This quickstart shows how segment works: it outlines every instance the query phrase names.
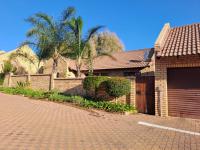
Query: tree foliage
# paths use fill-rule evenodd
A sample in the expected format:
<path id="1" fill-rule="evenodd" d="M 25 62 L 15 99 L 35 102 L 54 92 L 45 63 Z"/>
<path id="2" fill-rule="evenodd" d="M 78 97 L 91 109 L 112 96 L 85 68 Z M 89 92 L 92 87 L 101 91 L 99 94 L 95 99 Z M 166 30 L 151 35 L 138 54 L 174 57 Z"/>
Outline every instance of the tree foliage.
<path id="1" fill-rule="evenodd" d="M 48 15 L 44 13 L 37 13 L 25 20 L 32 25 L 32 28 L 28 31 L 26 35 L 28 39 L 28 40 L 22 43 L 22 46 L 26 45 L 30 45 L 32 47 L 36 50 L 36 54 L 38 58 L 39 61 L 46 60 L 52 58 L 53 60 L 52 71 L 55 72 L 57 71 L 58 60 L 60 56 L 65 56 L 67 53 L 69 49 L 68 44 L 69 46 L 70 39 L 69 24 L 70 19 L 75 15 L 75 8 L 71 7 L 68 7 L 67 9 L 63 11 L 62 16 L 58 20 L 54 20 L 53 17 Z"/>
<path id="2" fill-rule="evenodd" d="M 106 88 L 106 91 L 109 95 L 114 97 L 117 98 L 121 96 L 129 94 L 131 89 L 131 84 L 129 80 L 124 78 L 116 77 L 112 77 L 114 78 L 109 78 L 111 79 L 107 80 L 103 83 Z"/>
<path id="3" fill-rule="evenodd" d="M 70 47 L 71 51 L 67 55 L 76 61 L 77 77 L 81 77 L 81 69 L 82 65 L 84 62 L 84 60 L 93 59 L 89 56 L 91 56 L 91 50 L 89 42 L 100 29 L 104 27 L 102 26 L 98 26 L 91 28 L 85 36 L 83 36 L 83 21 L 81 17 L 79 15 L 78 17 L 74 17 L 70 20 L 69 25 L 69 29 L 70 27 L 71 32 L 70 32 L 73 37 L 73 39 L 70 44 Z"/>
<path id="4" fill-rule="evenodd" d="M 92 28 L 88 31 L 86 35 L 83 35 L 83 27 L 84 23 L 81 17 L 75 15 L 75 8 L 69 7 L 63 11 L 61 19 L 55 20 L 54 21 L 53 17 L 48 15 L 44 13 L 37 13 L 26 20 L 28 22 L 33 26 L 27 33 L 27 37 L 29 40 L 24 42 L 22 45 L 30 45 L 36 49 L 36 54 L 40 63 L 42 60 L 53 59 L 52 71 L 56 73 L 57 72 L 58 60 L 62 56 L 74 59 L 76 63 L 77 76 L 80 77 L 81 75 L 81 68 L 83 63 L 86 62 L 90 71 L 91 75 L 93 71 L 93 59 L 96 57 L 105 55 L 110 56 L 110 53 L 114 51 L 122 51 L 124 48 L 123 44 L 120 41 L 116 34 L 110 32 L 106 32 L 98 33 L 99 30 L 103 28 L 103 26 L 97 26 Z M 95 49 L 95 54 L 93 50 L 93 49 Z M 19 55 L 23 55 L 19 53 Z"/>
<path id="5" fill-rule="evenodd" d="M 104 31 L 106 32 L 102 32 L 95 35 L 92 39 L 90 43 L 91 43 L 93 50 L 94 51 L 93 54 L 98 54 L 104 52 L 102 53 L 108 52 L 106 53 L 119 52 L 124 50 L 124 46 L 120 39 L 119 38 L 116 34 L 116 33 L 108 31 Z"/>

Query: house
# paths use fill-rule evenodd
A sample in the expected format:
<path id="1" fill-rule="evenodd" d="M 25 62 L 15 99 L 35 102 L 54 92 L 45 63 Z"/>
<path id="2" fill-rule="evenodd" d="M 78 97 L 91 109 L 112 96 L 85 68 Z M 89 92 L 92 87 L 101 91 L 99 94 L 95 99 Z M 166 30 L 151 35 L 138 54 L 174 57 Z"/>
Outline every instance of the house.
<path id="1" fill-rule="evenodd" d="M 26 59 L 21 57 L 17 57 L 17 58 L 11 61 L 11 62 L 16 69 L 18 69 L 15 71 L 19 73 L 22 72 L 20 73 L 28 72 L 33 74 L 37 72 L 38 65 L 38 61 L 36 56 L 35 55 L 35 54 L 29 46 L 24 46 L 19 50 L 25 53 L 30 55 L 30 56 L 34 58 L 34 64 L 29 61 Z M 0 74 L 3 70 L 4 62 L 9 60 L 11 55 L 11 54 L 15 53 L 19 48 L 12 50 L 8 52 L 2 51 L 0 51 Z"/>
<path id="2" fill-rule="evenodd" d="M 170 27 L 170 23 L 166 23 L 163 27 L 155 43 L 154 48 L 113 53 L 112 58 L 108 56 L 104 56 L 96 58 L 93 65 L 95 75 L 118 76 L 136 76 L 136 106 L 140 112 L 154 114 L 165 117 L 170 116 L 192 118 L 196 118 L 200 119 L 200 23 L 176 27 Z M 70 60 L 66 60 L 61 66 L 66 72 L 66 65 L 72 73 L 76 73 L 76 67 L 74 61 Z M 87 65 L 83 65 L 81 70 L 84 74 L 88 75 L 88 69 Z"/>
<path id="3" fill-rule="evenodd" d="M 153 47 L 148 49 L 134 50 L 129 51 L 117 52 L 112 53 L 111 56 L 102 56 L 95 58 L 93 63 L 94 75 L 101 76 L 132 76 L 141 75 L 141 73 L 144 75 L 154 75 L 153 68 L 150 66 L 153 66 L 152 56 L 153 56 L 154 51 Z M 72 78 L 73 77 L 75 77 L 76 71 L 76 65 L 74 60 L 68 59 L 63 57 L 59 57 L 58 65 L 57 69 L 58 73 L 57 77 L 70 77 L 70 76 L 65 75 L 70 73 Z M 51 59 L 44 62 L 44 69 L 43 73 L 48 74 L 48 73 L 52 73 L 52 68 L 53 60 Z M 88 68 L 87 64 L 84 63 L 81 68 L 82 75 L 83 74 L 87 76 L 89 71 Z"/>
<path id="4" fill-rule="evenodd" d="M 153 48 L 149 48 L 147 49 L 133 50 L 129 51 L 117 52 L 111 54 L 111 58 L 110 56 L 101 56 L 94 59 L 93 66 L 93 73 L 94 75 L 107 76 L 134 76 L 141 75 L 141 70 L 143 70 L 143 73 L 151 72 L 151 76 L 154 73 L 150 71 L 152 64 L 152 58 L 154 49 Z M 87 75 L 88 73 L 88 67 L 85 65 L 83 65 L 81 69 L 81 71 Z M 144 69 L 147 68 L 149 69 Z"/>
<path id="5" fill-rule="evenodd" d="M 77 77 L 75 75 L 76 73 L 75 64 L 73 60 L 65 58 L 65 57 L 60 56 L 58 60 L 57 69 L 57 78 L 73 78 Z M 41 73 L 46 74 L 50 74 L 54 71 L 52 70 L 53 68 L 53 59 L 51 59 L 43 61 L 43 65 L 42 69 L 43 68 Z"/>
<path id="6" fill-rule="evenodd" d="M 128 77 L 133 76 L 131 77 L 136 77 L 135 92 L 136 96 L 135 107 L 136 105 L 138 111 L 142 113 L 146 113 L 154 115 L 155 113 L 155 99 L 154 80 L 155 82 L 154 73 L 155 68 L 154 61 L 154 48 L 150 48 L 146 49 L 136 50 L 120 52 L 116 52 L 112 54 L 112 57 L 107 56 L 97 57 L 94 61 L 93 67 L 94 69 L 94 75 L 107 76 L 115 76 Z M 87 75 L 88 73 L 88 68 L 87 66 L 83 66 L 81 70 L 81 71 Z"/>
<path id="7" fill-rule="evenodd" d="M 170 116 L 191 118 L 195 118 L 200 119 L 200 23 L 188 25 L 177 27 L 170 27 L 170 23 L 166 23 L 163 27 L 155 44 L 155 51 L 156 55 L 155 62 L 155 111 L 156 115 L 165 116 Z"/>

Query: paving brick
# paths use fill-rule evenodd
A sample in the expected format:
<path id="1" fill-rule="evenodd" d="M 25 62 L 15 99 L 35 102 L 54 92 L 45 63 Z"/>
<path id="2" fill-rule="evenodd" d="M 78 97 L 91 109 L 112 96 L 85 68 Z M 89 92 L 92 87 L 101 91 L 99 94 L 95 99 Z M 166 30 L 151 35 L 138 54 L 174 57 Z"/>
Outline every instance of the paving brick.
<path id="1" fill-rule="evenodd" d="M 151 123 L 198 132 L 200 131 L 200 121 L 196 120 L 179 118 L 164 118 L 139 114 L 127 116 L 123 115 L 107 113 L 102 111 L 88 111 L 60 104 L 44 101 L 31 100 L 27 98 L 19 96 L 14 96 L 2 94 L 0 92 L 0 150 L 47 150 L 101 150 L 175 150 L 179 149 L 200 150 L 200 136 L 196 136 L 165 130 L 138 125 L 138 121 L 145 121 Z"/>

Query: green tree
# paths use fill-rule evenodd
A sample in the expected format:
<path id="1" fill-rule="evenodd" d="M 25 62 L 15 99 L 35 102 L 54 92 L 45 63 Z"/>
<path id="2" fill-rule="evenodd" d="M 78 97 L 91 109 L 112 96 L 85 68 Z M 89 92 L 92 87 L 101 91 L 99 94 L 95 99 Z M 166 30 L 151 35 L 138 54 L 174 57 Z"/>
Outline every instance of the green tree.
<path id="1" fill-rule="evenodd" d="M 67 9 L 63 11 L 61 19 L 55 20 L 50 16 L 44 13 L 37 13 L 25 20 L 28 22 L 32 25 L 32 28 L 28 31 L 26 35 L 29 40 L 22 43 L 22 47 L 24 45 L 29 45 L 35 49 L 39 62 L 43 61 L 41 60 L 53 59 L 52 72 L 56 73 L 57 71 L 58 61 L 59 57 L 64 56 L 68 53 L 69 48 L 68 46 L 71 39 L 71 34 L 68 27 L 71 19 L 75 14 L 75 8 L 71 7 L 68 7 Z"/>
<path id="2" fill-rule="evenodd" d="M 70 22 L 69 25 L 70 30 L 71 28 L 71 32 L 74 38 L 70 45 L 72 51 L 70 51 L 69 56 L 70 54 L 71 58 L 75 59 L 76 63 L 77 75 L 77 77 L 80 77 L 81 75 L 81 67 L 85 60 L 89 59 L 87 58 L 93 58 L 91 57 L 87 57 L 91 54 L 90 49 L 90 44 L 89 42 L 91 39 L 103 26 L 97 26 L 93 28 L 91 28 L 88 32 L 88 33 L 84 38 L 83 35 L 83 21 L 81 17 L 80 16 L 78 17 L 73 17 Z"/>

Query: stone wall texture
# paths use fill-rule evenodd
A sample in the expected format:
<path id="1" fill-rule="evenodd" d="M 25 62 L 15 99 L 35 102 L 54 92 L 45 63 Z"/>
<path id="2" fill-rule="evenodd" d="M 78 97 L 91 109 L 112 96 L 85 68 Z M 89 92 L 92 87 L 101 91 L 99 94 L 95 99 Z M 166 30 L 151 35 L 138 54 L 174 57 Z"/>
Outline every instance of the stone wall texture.
<path id="1" fill-rule="evenodd" d="M 62 78 L 64 79 L 60 78 L 56 78 L 55 80 L 54 78 L 54 89 L 56 89 L 62 92 L 67 94 L 71 94 L 76 93 L 78 95 L 84 95 L 83 85 L 82 84 L 83 79 L 79 78 L 81 79 L 77 78 L 69 79 Z"/>
<path id="2" fill-rule="evenodd" d="M 30 79 L 31 87 L 32 88 L 36 90 L 41 89 L 47 91 L 51 89 L 51 75 L 49 74 L 45 74 L 47 75 L 30 75 Z"/>
<path id="3" fill-rule="evenodd" d="M 168 57 L 164 57 L 156 58 L 155 69 L 155 111 L 156 115 L 159 115 L 164 117 L 168 116 L 168 105 L 167 79 L 167 68 L 171 68 L 186 67 L 200 67 L 200 55 L 186 55 L 188 56 Z"/>
<path id="4" fill-rule="evenodd" d="M 23 76 L 12 76 L 12 79 L 10 83 L 10 86 L 17 86 L 17 82 L 26 82 L 27 80 L 27 76 L 25 75 Z"/>
<path id="5" fill-rule="evenodd" d="M 9 74 L 11 75 L 9 75 L 6 76 L 6 80 L 4 80 L 4 86 L 12 87 L 16 87 L 17 86 L 17 82 L 30 82 L 30 85 L 32 89 L 39 90 L 43 90 L 47 91 L 52 90 L 54 89 L 66 94 L 73 95 L 79 95 L 84 96 L 85 94 L 85 92 L 83 88 L 83 83 L 82 85 L 83 78 L 54 78 L 55 76 L 51 74 L 46 74 L 24 75 L 18 76 Z M 135 79 L 134 77 L 130 77 L 129 79 L 131 82 L 131 92 L 129 95 L 123 96 L 117 99 L 116 101 L 121 103 L 128 104 L 135 106 L 136 92 L 136 86 Z M 114 101 L 116 100 L 110 99 L 107 100 Z"/>

